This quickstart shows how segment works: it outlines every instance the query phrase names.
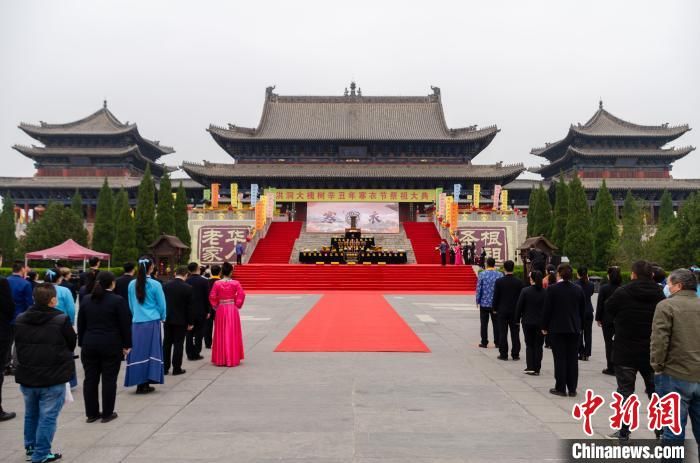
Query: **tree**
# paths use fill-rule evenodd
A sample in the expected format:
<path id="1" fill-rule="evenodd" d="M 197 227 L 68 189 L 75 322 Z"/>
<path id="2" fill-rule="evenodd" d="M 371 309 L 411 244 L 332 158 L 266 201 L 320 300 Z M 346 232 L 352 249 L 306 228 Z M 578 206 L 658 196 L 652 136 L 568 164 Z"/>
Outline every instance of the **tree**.
<path id="1" fill-rule="evenodd" d="M 555 202 L 553 214 L 551 238 L 552 243 L 558 247 L 561 255 L 564 255 L 564 248 L 566 236 L 566 225 L 568 218 L 568 187 L 562 176 L 556 184 Z"/>
<path id="2" fill-rule="evenodd" d="M 692 264 L 696 264 L 700 263 L 700 193 L 694 193 L 689 196 L 680 209 L 677 223 L 678 225 L 680 238 L 682 238 L 681 250 L 682 254 L 677 255 L 673 268 L 683 267 L 687 268 Z"/>
<path id="3" fill-rule="evenodd" d="M 664 190 L 660 199 L 660 204 L 658 220 L 658 227 L 660 228 L 665 226 L 671 223 L 675 218 L 673 207 L 672 199 L 670 194 L 668 190 Z"/>
<path id="4" fill-rule="evenodd" d="M 175 234 L 183 243 L 189 247 L 191 247 L 191 238 L 188 226 L 188 214 L 186 192 L 182 182 L 180 182 L 174 205 L 175 230 Z M 183 257 L 183 262 L 188 259 L 189 256 L 185 255 Z"/>
<path id="5" fill-rule="evenodd" d="M 592 263 L 592 243 L 593 237 L 591 227 L 591 216 L 585 191 L 579 178 L 575 176 L 569 185 L 568 197 L 568 213 L 566 227 L 566 232 L 565 245 L 566 253 L 572 265 L 576 267 L 581 266 L 590 266 Z"/>
<path id="6" fill-rule="evenodd" d="M 82 198 L 77 188 L 71 200 L 71 208 L 74 213 L 82 220 L 84 219 L 84 215 L 82 202 Z"/>
<path id="7" fill-rule="evenodd" d="M 622 232 L 620 236 L 620 243 L 618 249 L 618 257 L 621 263 L 628 266 L 643 257 L 643 246 L 642 242 L 643 222 L 643 216 L 639 205 L 633 196 L 631 190 L 628 190 L 624 203 L 622 213 Z"/>
<path id="8" fill-rule="evenodd" d="M 528 204 L 527 225 L 527 236 L 529 237 L 536 236 L 535 231 L 538 226 L 539 217 L 538 202 L 538 196 L 537 189 L 533 188 L 530 193 Z"/>
<path id="9" fill-rule="evenodd" d="M 151 173 L 150 166 L 147 166 L 138 190 L 136 209 L 136 246 L 139 253 L 144 254 L 148 252 L 148 246 L 154 242 L 157 236 L 157 226 L 155 220 L 155 189 Z"/>
<path id="10" fill-rule="evenodd" d="M 606 186 L 605 179 L 602 184 L 597 193 L 593 211 L 593 264 L 596 269 L 605 269 L 609 266 L 613 259 L 618 238 L 618 229 L 616 212 L 612 196 Z"/>
<path id="11" fill-rule="evenodd" d="M 161 177 L 158 195 L 157 214 L 158 234 L 175 235 L 175 219 L 173 206 L 172 185 L 168 173 L 166 173 Z"/>
<path id="12" fill-rule="evenodd" d="M 3 206 L 2 211 L 0 214 L 0 251 L 5 266 L 14 261 L 17 255 L 17 238 L 15 233 L 16 229 L 14 207 L 14 203 L 8 193 L 3 196 Z"/>
<path id="13" fill-rule="evenodd" d="M 128 196 L 125 190 L 122 188 L 117 195 L 115 203 L 115 209 L 117 216 L 117 220 L 115 226 L 115 236 L 114 245 L 112 251 L 112 261 L 118 265 L 122 264 L 129 261 L 135 262 L 138 257 L 139 251 L 136 244 L 136 228 L 134 218 L 132 217 L 128 202 Z"/>
<path id="14" fill-rule="evenodd" d="M 549 195 L 541 183 L 540 186 L 536 193 L 537 211 L 537 220 L 533 228 L 534 236 L 543 236 L 547 237 L 551 236 L 552 226 L 552 210 Z"/>
<path id="15" fill-rule="evenodd" d="M 106 178 L 98 195 L 94 227 L 93 231 L 92 248 L 100 252 L 111 253 L 114 243 L 114 230 L 115 226 L 114 219 L 113 195 Z"/>
<path id="16" fill-rule="evenodd" d="M 83 220 L 76 215 L 72 208 L 65 207 L 61 204 L 56 202 L 50 202 L 47 206 L 42 216 L 27 226 L 26 233 L 23 240 L 23 246 L 25 251 L 31 251 L 40 250 L 60 244 L 68 239 L 72 239 L 82 245 L 87 247 L 87 232 L 84 227 Z"/>

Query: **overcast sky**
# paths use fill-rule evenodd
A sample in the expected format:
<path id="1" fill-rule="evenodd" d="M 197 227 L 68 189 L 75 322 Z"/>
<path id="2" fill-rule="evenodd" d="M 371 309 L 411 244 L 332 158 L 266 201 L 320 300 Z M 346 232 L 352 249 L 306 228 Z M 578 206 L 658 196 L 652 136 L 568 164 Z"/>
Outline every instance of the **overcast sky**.
<path id="1" fill-rule="evenodd" d="M 6 159 L 0 176 L 28 176 L 34 174 L 33 162 L 10 148 L 14 144 L 38 144 L 16 128 L 20 121 L 63 123 L 79 119 L 99 109 L 106 97 L 110 110 L 123 121 L 137 122 L 142 135 L 175 147 L 176 153 L 161 159 L 175 166 L 184 161 L 231 161 L 205 130 L 210 123 L 257 126 L 262 109 L 265 86 L 276 84 L 278 94 L 340 95 L 353 78 L 367 95 L 426 95 L 432 85 L 439 86 L 449 127 L 497 124 L 501 131 L 490 146 L 475 159 L 475 163 L 521 162 L 534 167 L 543 161 L 528 154 L 530 149 L 564 137 L 570 123 L 585 122 L 596 111 L 601 97 L 607 110 L 619 117 L 641 124 L 688 124 L 694 129 L 673 144 L 700 146 L 700 1 L 661 1 L 441 1 L 419 2 L 397 1 L 177 1 L 171 0 L 65 1 L 0 0 L 0 147 Z M 700 178 L 700 150 L 674 164 L 673 177 Z"/>

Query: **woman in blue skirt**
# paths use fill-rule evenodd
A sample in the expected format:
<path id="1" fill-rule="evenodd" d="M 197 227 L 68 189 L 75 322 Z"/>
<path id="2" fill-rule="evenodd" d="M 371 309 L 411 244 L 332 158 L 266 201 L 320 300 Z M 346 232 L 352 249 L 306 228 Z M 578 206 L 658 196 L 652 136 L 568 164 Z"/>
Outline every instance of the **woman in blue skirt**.
<path id="1" fill-rule="evenodd" d="M 138 271 L 137 278 L 131 281 L 128 287 L 128 299 L 130 309 L 132 313 L 132 349 L 127 357 L 126 365 L 125 387 L 137 385 L 137 393 L 144 394 L 156 390 L 149 384 L 164 384 L 164 374 L 162 349 L 161 324 L 166 318 L 166 303 L 164 294 L 161 284 L 149 277 L 154 268 L 154 261 L 149 257 L 141 257 L 138 262 Z"/>

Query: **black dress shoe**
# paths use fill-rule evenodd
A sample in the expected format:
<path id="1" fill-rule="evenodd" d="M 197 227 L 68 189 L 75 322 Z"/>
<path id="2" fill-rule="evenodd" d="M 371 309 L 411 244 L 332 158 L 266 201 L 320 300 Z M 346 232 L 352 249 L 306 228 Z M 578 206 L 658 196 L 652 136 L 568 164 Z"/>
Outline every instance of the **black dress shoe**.
<path id="1" fill-rule="evenodd" d="M 566 397 L 567 395 L 567 393 L 563 391 L 560 391 L 554 388 L 552 388 L 549 390 L 550 394 L 552 394 L 558 396 Z"/>
<path id="2" fill-rule="evenodd" d="M 181 375 L 186 373 L 186 370 L 182 369 L 178 370 L 174 370 L 172 374 L 174 376 Z"/>
<path id="3" fill-rule="evenodd" d="M 92 423 L 96 421 L 101 418 L 101 415 L 96 415 L 98 416 L 87 417 L 86 422 L 87 423 Z"/>
<path id="4" fill-rule="evenodd" d="M 532 369 L 533 368 L 527 367 L 522 371 L 526 372 L 531 371 L 536 371 Z"/>
<path id="5" fill-rule="evenodd" d="M 7 421 L 16 417 L 16 413 L 14 412 L 9 412 L 1 411 L 0 414 L 0 422 L 3 421 Z"/>
<path id="6" fill-rule="evenodd" d="M 577 392 L 575 391 L 571 392 L 568 392 L 568 396 L 571 397 L 575 397 L 577 396 Z"/>
<path id="7" fill-rule="evenodd" d="M 103 417 L 101 420 L 102 423 L 107 423 L 117 418 L 118 418 L 118 414 L 115 411 L 108 416 Z"/>
<path id="8" fill-rule="evenodd" d="M 528 375 L 535 376 L 539 376 L 540 374 L 540 372 L 538 371 L 529 371 L 525 373 Z"/>
<path id="9" fill-rule="evenodd" d="M 611 369 L 605 368 L 607 369 L 602 370 L 602 374 L 613 376 L 615 376 L 615 374 L 613 370 Z"/>
<path id="10" fill-rule="evenodd" d="M 149 385 L 144 386 L 139 385 L 137 388 L 136 393 L 139 394 L 147 394 L 155 391 L 155 388 Z"/>
<path id="11" fill-rule="evenodd" d="M 502 356 L 500 355 L 496 358 L 500 360 L 507 361 L 508 359 L 508 357 L 506 356 Z"/>
<path id="12" fill-rule="evenodd" d="M 480 343 L 478 346 L 478 347 L 483 348 L 487 348 L 488 346 L 488 345 L 484 343 Z"/>
<path id="13" fill-rule="evenodd" d="M 519 356 L 513 356 L 512 359 L 513 361 L 517 361 L 521 359 L 520 358 Z"/>
<path id="14" fill-rule="evenodd" d="M 197 356 L 190 358 L 189 359 L 189 360 L 194 361 L 200 360 L 204 359 L 204 356 L 200 355 L 197 355 Z"/>

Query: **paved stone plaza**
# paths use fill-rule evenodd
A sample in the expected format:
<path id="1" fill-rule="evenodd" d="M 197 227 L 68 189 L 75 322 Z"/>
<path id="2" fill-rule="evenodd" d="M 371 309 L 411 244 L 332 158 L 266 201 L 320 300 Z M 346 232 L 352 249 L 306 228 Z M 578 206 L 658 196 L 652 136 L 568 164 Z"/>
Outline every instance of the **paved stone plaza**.
<path id="1" fill-rule="evenodd" d="M 603 364 L 601 329 L 594 327 L 593 356 L 590 362 L 581 362 L 578 399 L 554 397 L 547 392 L 553 385 L 551 352 L 546 350 L 541 377 L 524 376 L 524 346 L 520 361 L 498 362 L 495 348 L 479 349 L 479 319 L 473 296 L 389 295 L 385 297 L 431 349 L 431 354 L 385 353 L 273 353 L 275 347 L 318 299 L 319 295 L 249 295 L 242 314 L 247 358 L 241 368 L 215 368 L 207 360 L 185 363 L 186 375 L 166 378 L 166 383 L 149 396 L 134 395 L 134 389 L 120 388 L 116 408 L 120 418 L 110 423 L 86 423 L 80 389 L 75 392 L 76 402 L 66 406 L 61 414 L 54 449 L 63 453 L 66 462 L 183 462 L 187 461 L 266 462 L 347 462 L 359 463 L 560 461 L 559 438 L 582 438 L 581 424 L 572 419 L 569 411 L 588 386 L 607 398 L 614 389 L 614 378 L 600 374 Z M 11 463 L 24 461 L 22 442 L 23 407 L 19 390 L 12 377 L 6 379 L 3 393 L 5 410 L 16 411 L 19 418 L 0 424 L 0 461 Z M 596 432 L 607 433 L 608 408 L 593 418 Z M 638 431 L 635 437 L 652 437 L 648 431 Z M 637 392 L 644 391 L 638 379 Z"/>

